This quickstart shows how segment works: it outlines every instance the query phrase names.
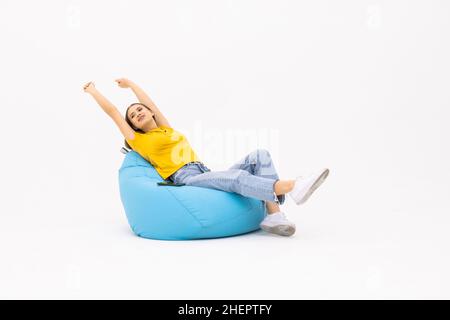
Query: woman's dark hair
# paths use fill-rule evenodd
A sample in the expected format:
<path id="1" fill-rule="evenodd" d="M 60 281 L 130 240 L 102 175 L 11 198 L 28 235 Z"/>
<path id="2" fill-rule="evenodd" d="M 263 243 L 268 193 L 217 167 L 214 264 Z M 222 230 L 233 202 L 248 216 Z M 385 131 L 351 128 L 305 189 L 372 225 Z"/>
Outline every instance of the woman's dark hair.
<path id="1" fill-rule="evenodd" d="M 141 133 L 145 133 L 145 132 L 138 128 L 134 127 L 134 126 L 131 121 L 128 117 L 128 112 L 129 108 L 135 105 L 140 105 L 146 108 L 152 113 L 154 112 L 146 105 L 141 103 L 133 103 L 127 107 L 125 114 L 125 120 L 130 126 L 134 131 Z M 132 150 L 132 147 L 127 143 L 126 138 L 124 141 L 125 147 Z M 154 118 L 154 115 L 153 116 Z"/>

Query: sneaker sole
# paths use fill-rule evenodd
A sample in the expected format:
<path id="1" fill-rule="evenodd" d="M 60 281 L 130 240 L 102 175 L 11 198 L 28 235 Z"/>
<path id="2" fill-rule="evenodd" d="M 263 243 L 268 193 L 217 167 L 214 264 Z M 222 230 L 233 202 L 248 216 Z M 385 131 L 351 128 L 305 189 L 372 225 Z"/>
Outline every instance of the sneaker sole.
<path id="1" fill-rule="evenodd" d="M 329 169 L 325 169 L 324 171 L 319 177 L 313 184 L 305 195 L 297 204 L 299 205 L 305 203 L 313 193 L 325 180 L 329 174 Z"/>
<path id="2" fill-rule="evenodd" d="M 296 229 L 295 228 L 295 227 L 287 225 L 278 225 L 276 226 L 271 227 L 267 226 L 261 226 L 261 230 L 262 229 L 267 232 L 277 234 L 283 236 L 290 236 L 294 234 Z"/>

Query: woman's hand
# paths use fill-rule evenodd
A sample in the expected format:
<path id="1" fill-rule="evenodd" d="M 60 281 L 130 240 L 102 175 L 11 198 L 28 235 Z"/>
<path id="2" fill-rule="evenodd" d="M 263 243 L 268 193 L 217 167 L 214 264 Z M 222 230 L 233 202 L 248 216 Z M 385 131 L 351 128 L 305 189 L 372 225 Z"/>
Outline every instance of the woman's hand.
<path id="1" fill-rule="evenodd" d="M 94 93 L 96 89 L 94 83 L 94 82 L 90 81 L 92 82 L 89 82 L 83 86 L 83 90 L 87 93 L 91 93 L 90 94 Z"/>
<path id="2" fill-rule="evenodd" d="M 114 80 L 118 83 L 119 87 L 124 88 L 130 88 L 133 83 L 132 81 L 126 78 L 121 78 Z"/>

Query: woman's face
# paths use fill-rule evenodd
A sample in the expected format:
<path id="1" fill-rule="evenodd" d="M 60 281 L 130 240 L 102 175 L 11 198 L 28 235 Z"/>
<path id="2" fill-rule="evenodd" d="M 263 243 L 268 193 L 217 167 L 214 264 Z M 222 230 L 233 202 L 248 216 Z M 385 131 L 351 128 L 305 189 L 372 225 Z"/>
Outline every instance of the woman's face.
<path id="1" fill-rule="evenodd" d="M 141 129 L 149 122 L 154 121 L 153 117 L 152 119 L 153 114 L 151 111 L 141 105 L 134 105 L 129 108 L 128 113 L 128 117 L 133 125 L 137 128 Z"/>

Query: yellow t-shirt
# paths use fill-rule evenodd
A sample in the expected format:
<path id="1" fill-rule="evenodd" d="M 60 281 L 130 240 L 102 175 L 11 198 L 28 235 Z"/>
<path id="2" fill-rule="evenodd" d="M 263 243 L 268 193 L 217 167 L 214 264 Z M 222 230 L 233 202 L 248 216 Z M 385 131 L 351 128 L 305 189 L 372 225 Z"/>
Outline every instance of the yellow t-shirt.
<path id="1" fill-rule="evenodd" d="M 132 148 L 135 151 L 152 164 L 157 172 L 160 174 L 163 179 L 166 179 L 180 168 L 186 164 L 193 161 L 200 161 L 195 152 L 194 152 L 185 136 L 171 127 L 161 126 L 145 133 L 135 132 L 135 137 L 133 140 L 125 139 Z"/>

